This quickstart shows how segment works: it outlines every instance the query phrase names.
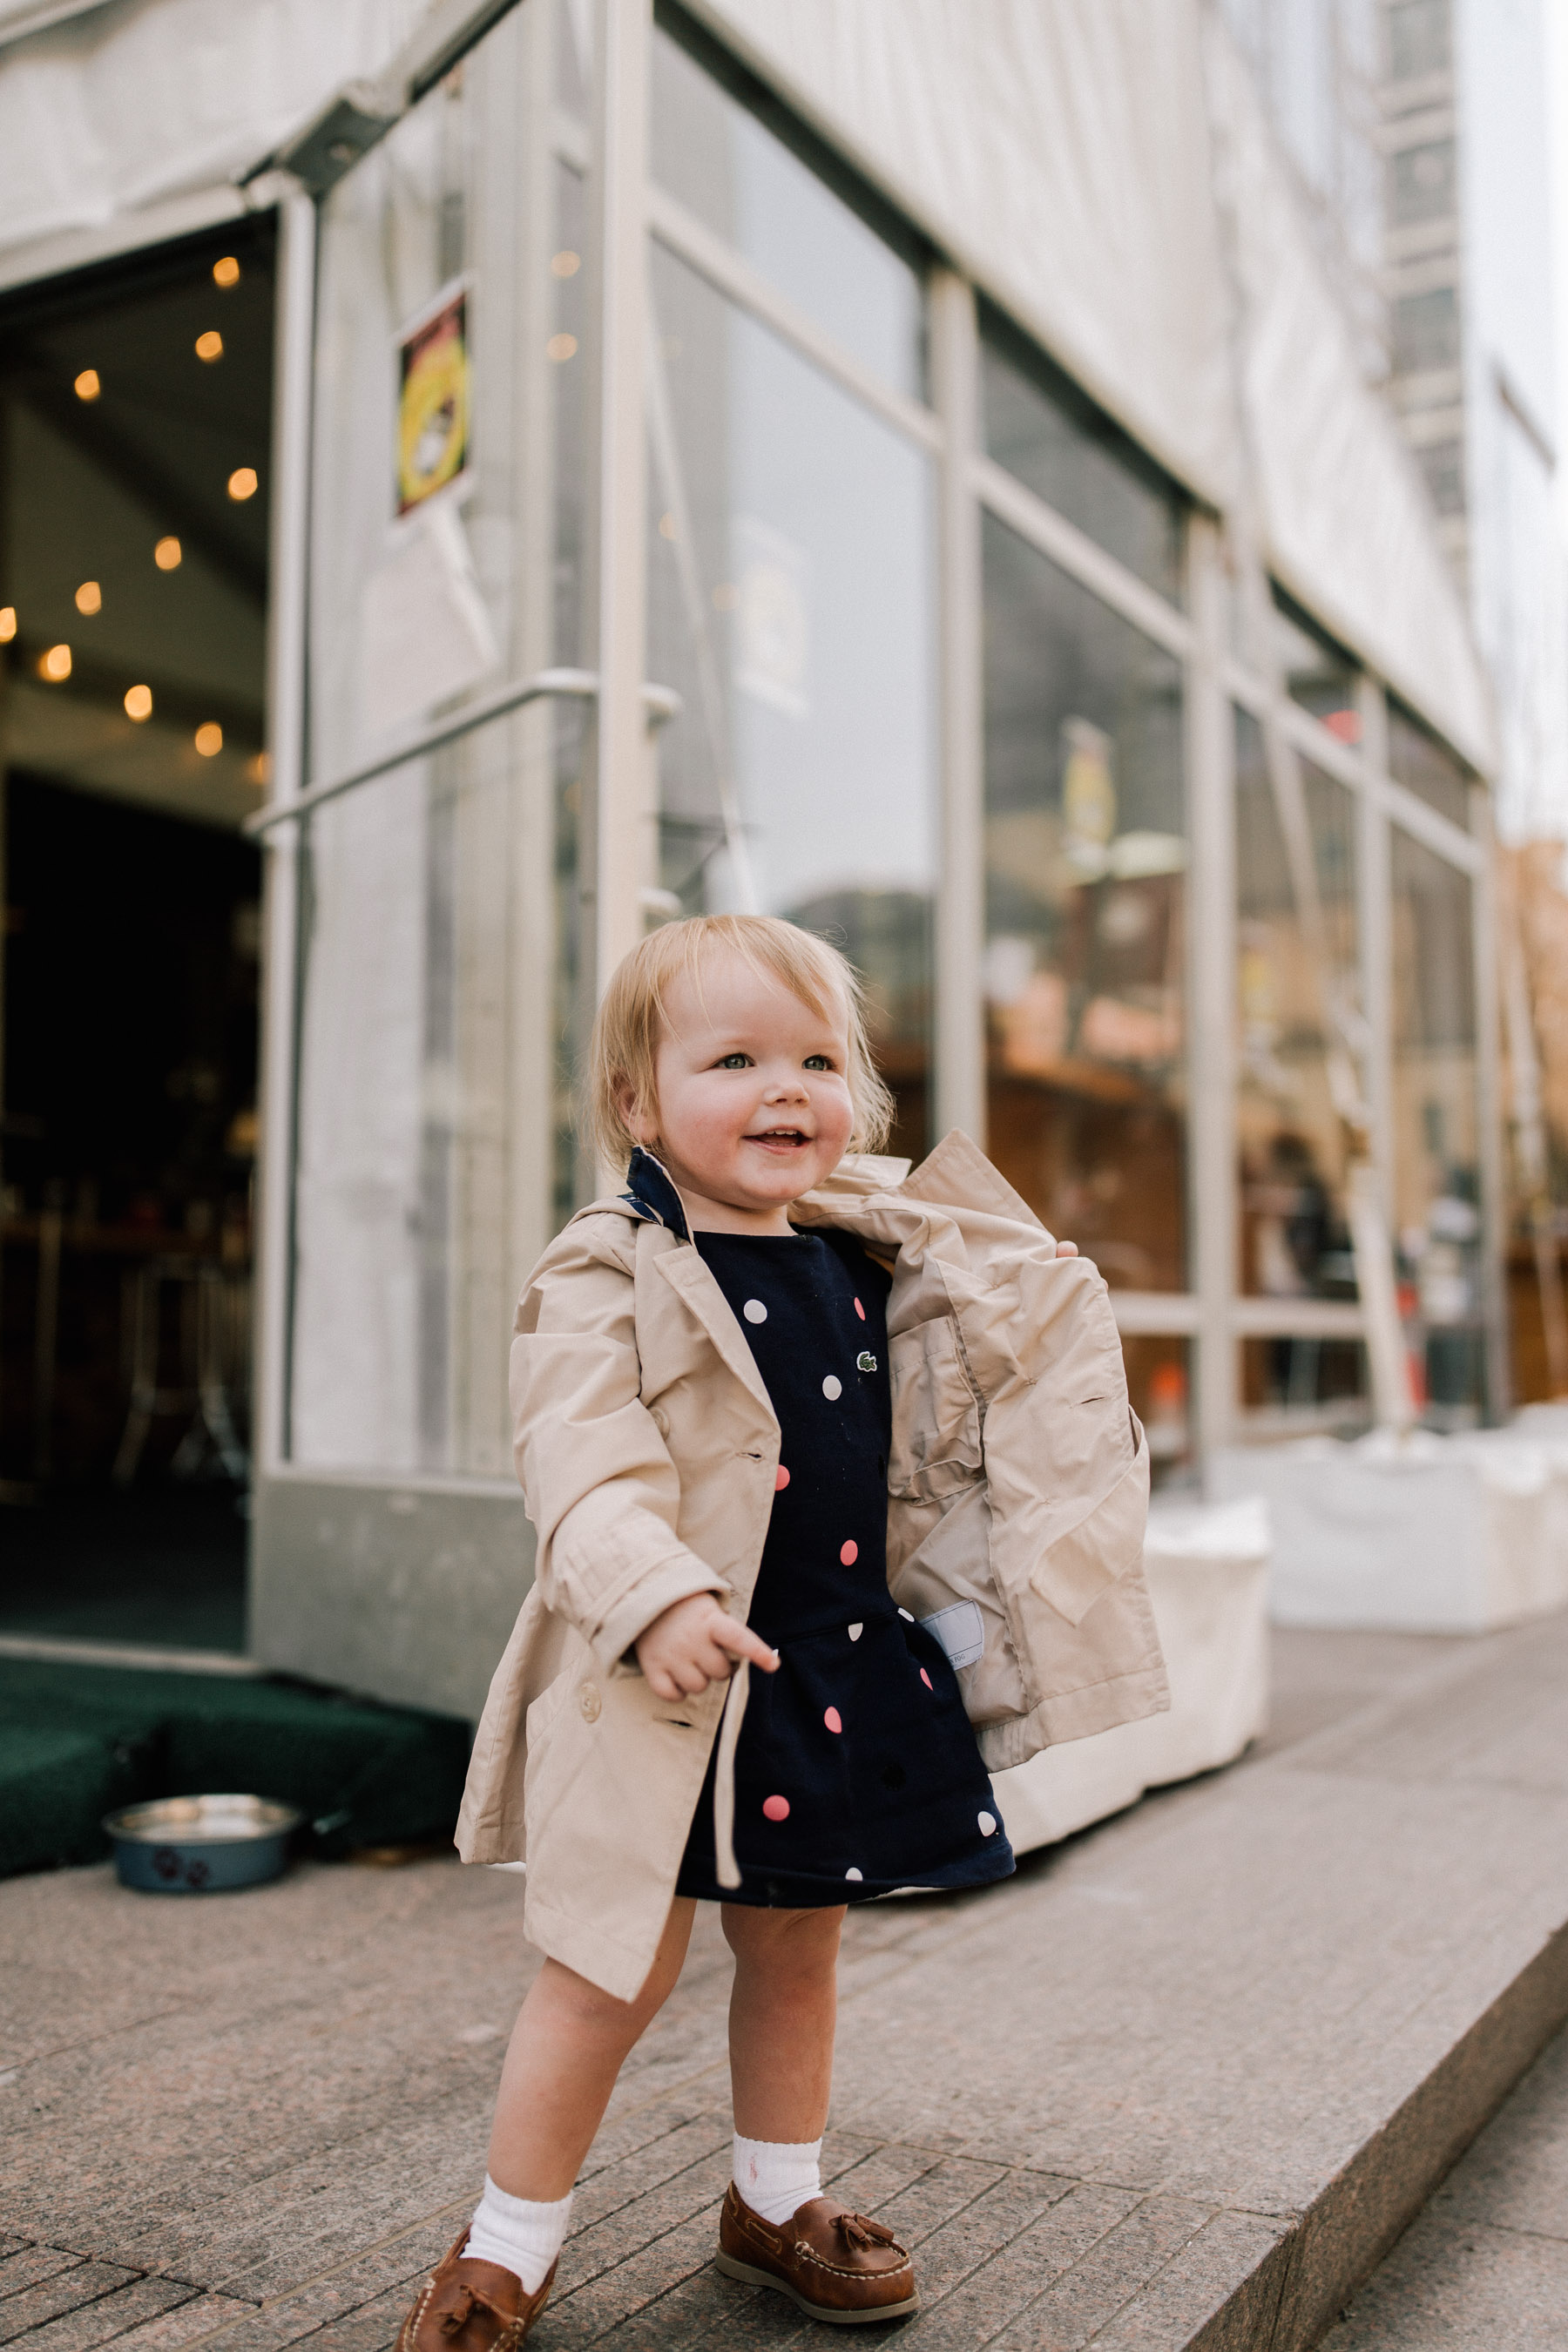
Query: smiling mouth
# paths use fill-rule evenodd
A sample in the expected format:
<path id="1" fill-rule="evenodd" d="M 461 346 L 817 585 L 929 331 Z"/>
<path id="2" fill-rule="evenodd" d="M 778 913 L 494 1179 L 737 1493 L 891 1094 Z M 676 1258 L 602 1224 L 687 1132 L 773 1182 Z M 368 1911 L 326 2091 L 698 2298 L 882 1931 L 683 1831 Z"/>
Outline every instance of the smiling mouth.
<path id="1" fill-rule="evenodd" d="M 810 1139 L 799 1129 L 780 1127 L 749 1135 L 744 1139 L 772 1148 L 785 1149 L 802 1148 Z"/>

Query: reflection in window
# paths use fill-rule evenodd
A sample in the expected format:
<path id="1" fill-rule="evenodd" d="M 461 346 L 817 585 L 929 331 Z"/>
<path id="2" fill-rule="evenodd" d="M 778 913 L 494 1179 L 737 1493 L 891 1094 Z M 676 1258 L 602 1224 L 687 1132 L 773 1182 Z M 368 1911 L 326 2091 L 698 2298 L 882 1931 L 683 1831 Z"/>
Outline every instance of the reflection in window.
<path id="1" fill-rule="evenodd" d="M 1336 1070 L 1353 1077 L 1346 1033 L 1356 1026 L 1358 1002 L 1354 808 L 1345 787 L 1291 755 L 1301 803 L 1282 813 L 1268 772 L 1262 731 L 1249 715 L 1237 712 L 1236 748 L 1237 890 L 1237 1114 L 1241 1199 L 1241 1289 L 1249 1297 L 1356 1297 L 1346 1213 L 1347 1129 L 1342 1076 L 1335 1097 Z M 1292 832 L 1306 860 L 1304 870 L 1287 851 Z"/>
<path id="2" fill-rule="evenodd" d="M 927 458 L 656 244 L 652 250 L 649 673 L 683 695 L 683 714 L 659 734 L 659 887 L 667 913 L 752 908 L 783 915 L 835 940 L 868 978 L 879 1060 L 900 1102 L 895 1150 L 919 1156 L 926 1148 L 931 994 L 931 907 L 935 859 L 931 484 Z"/>
<path id="3" fill-rule="evenodd" d="M 896 390 L 916 399 L 924 395 L 922 289 L 916 271 L 858 213 L 664 30 L 656 28 L 652 49 L 651 169 L 653 178 L 846 349 Z"/>
<path id="4" fill-rule="evenodd" d="M 1352 656 L 1320 627 L 1280 587 L 1273 586 L 1273 617 L 1278 661 L 1290 698 L 1321 720 L 1331 734 L 1350 745 L 1358 742 L 1362 732 L 1357 700 L 1357 670 Z"/>
<path id="5" fill-rule="evenodd" d="M 1183 500 L 1175 488 L 1128 436 L 1031 343 L 998 314 L 985 314 L 982 347 L 982 396 L 984 446 L 988 455 L 1134 573 L 1173 603 L 1181 599 Z"/>
<path id="6" fill-rule="evenodd" d="M 1240 1342 L 1241 1410 L 1246 1436 L 1251 1442 L 1279 1436 L 1326 1433 L 1347 1437 L 1365 1429 L 1371 1421 L 1370 1386 L 1364 1345 L 1355 1339 L 1250 1338 Z"/>
<path id="7" fill-rule="evenodd" d="M 502 1335 L 522 1276 L 574 1200 L 574 1172 L 562 1129 L 580 1027 L 576 1001 L 578 714 L 541 703 L 325 805 L 310 823 L 301 859 L 302 954 L 290 1406 L 292 1457 L 322 1467 L 505 1475 L 510 1455 Z M 515 11 L 333 191 L 321 209 L 310 665 L 312 772 L 331 772 L 382 733 L 387 679 L 402 692 L 405 725 L 510 676 L 574 658 L 582 492 L 581 367 L 552 356 L 582 335 L 580 278 L 552 265 L 582 247 L 581 183 L 563 166 L 545 218 L 519 202 L 513 149 L 474 133 L 501 100 L 547 122 L 547 92 L 530 86 L 523 11 Z M 471 359 L 447 377 L 469 401 L 472 447 L 465 475 L 397 520 L 398 339 L 411 323 L 441 312 L 456 283 L 468 286 Z M 424 422 L 433 440 L 446 425 L 439 406 Z"/>
<path id="8" fill-rule="evenodd" d="M 1477 1039 L 1470 877 L 1396 828 L 1393 835 L 1394 1169 L 1401 1296 L 1415 1370 L 1425 1384 L 1428 1420 L 1439 1426 L 1463 1426 L 1477 1419 L 1483 1400 Z"/>
<path id="9" fill-rule="evenodd" d="M 1469 772 L 1453 752 L 1404 705 L 1392 696 L 1388 697 L 1389 771 L 1394 780 L 1418 794 L 1427 803 L 1458 826 L 1469 830 Z"/>
<path id="10" fill-rule="evenodd" d="M 1054 1232 L 1075 1238 L 1114 1286 L 1179 1291 L 1185 1285 L 1184 1017 L 1185 828 L 1179 665 L 1003 526 L 988 518 L 984 536 L 986 984 L 989 1026 L 989 1147 L 992 1158 Z"/>
<path id="11" fill-rule="evenodd" d="M 1184 1486 L 1194 1482 L 1195 1449 L 1195 1402 L 1192 1375 L 1193 1344 L 1185 1338 L 1168 1335 L 1123 1334 L 1121 1343 L 1131 1405 L 1143 1425 L 1150 1450 L 1152 1482 L 1156 1486 Z"/>

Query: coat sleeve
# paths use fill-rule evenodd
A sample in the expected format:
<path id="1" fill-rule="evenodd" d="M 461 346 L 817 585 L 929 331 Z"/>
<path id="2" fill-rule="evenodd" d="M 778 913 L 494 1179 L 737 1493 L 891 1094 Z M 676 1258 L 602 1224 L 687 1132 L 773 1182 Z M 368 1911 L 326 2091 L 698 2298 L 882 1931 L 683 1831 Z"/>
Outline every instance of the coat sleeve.
<path id="1" fill-rule="evenodd" d="M 544 1604 L 580 1632 L 608 1673 L 658 1615 L 677 1601 L 703 1591 L 724 1596 L 725 1584 L 678 1536 L 680 1478 L 658 1427 L 640 1398 L 640 1366 L 635 1328 L 635 1234 L 605 1237 L 588 1220 L 567 1228 L 537 1265 L 519 1307 L 509 1369 L 516 1467 L 538 1536 L 536 1574 Z"/>

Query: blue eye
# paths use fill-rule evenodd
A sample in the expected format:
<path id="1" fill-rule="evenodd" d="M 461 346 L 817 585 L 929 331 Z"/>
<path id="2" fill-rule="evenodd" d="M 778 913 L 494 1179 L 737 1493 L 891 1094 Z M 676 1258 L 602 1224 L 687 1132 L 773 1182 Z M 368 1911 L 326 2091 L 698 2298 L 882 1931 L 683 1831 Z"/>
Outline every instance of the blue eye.
<path id="1" fill-rule="evenodd" d="M 743 1053 L 736 1052 L 721 1058 L 717 1066 L 725 1069 L 740 1069 L 752 1066 L 751 1057 Z"/>
<path id="2" fill-rule="evenodd" d="M 834 1066 L 830 1058 L 823 1054 L 806 1056 L 803 1066 L 808 1069 L 829 1070 Z"/>

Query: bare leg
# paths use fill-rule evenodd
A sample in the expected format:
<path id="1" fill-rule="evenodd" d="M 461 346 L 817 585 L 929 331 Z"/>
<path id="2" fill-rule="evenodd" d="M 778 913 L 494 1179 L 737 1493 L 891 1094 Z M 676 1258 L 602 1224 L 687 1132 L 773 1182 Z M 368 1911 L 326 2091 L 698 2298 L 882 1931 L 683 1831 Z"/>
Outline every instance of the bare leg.
<path id="1" fill-rule="evenodd" d="M 510 2043 L 500 2085 L 489 2157 L 489 2173 L 499 2188 L 520 2199 L 552 2202 L 565 2196 L 574 2185 L 626 2058 L 673 1989 L 685 1957 L 695 1908 L 692 1900 L 674 1900 L 658 1952 L 645 1983 L 632 2002 L 620 2002 L 555 1960 L 547 1959 L 522 2004 Z"/>
<path id="2" fill-rule="evenodd" d="M 825 2127 L 830 2097 L 837 2000 L 836 1967 L 844 1907 L 777 1911 L 726 1904 L 721 1909 L 721 1926 L 737 1960 L 728 2022 L 735 2130 L 745 2137 L 772 2142 L 804 2143 L 818 2139 Z"/>

